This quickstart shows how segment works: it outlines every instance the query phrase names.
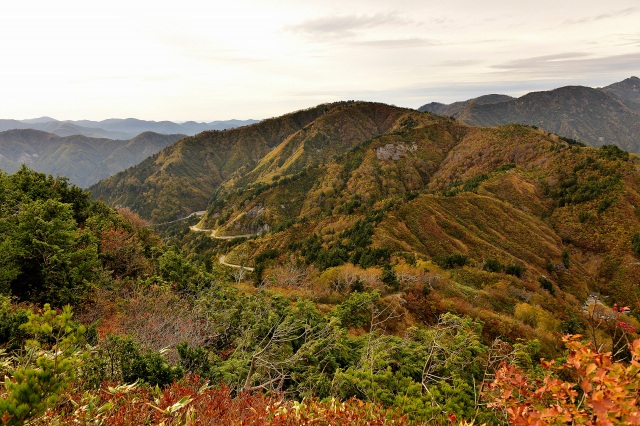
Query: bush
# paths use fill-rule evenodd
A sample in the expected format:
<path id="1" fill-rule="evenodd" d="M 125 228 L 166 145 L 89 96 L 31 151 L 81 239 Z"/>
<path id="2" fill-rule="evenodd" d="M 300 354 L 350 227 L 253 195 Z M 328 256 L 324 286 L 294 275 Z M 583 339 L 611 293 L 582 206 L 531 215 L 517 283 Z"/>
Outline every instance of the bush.
<path id="1" fill-rule="evenodd" d="M 468 256 L 458 253 L 457 254 L 453 254 L 441 256 L 434 257 L 433 260 L 437 265 L 445 269 L 452 269 L 456 267 L 461 267 L 465 266 L 468 262 Z"/>
<path id="2" fill-rule="evenodd" d="M 501 272 L 504 268 L 501 262 L 496 259 L 492 258 L 491 258 L 484 260 L 483 266 L 483 270 L 491 272 Z"/>
<path id="3" fill-rule="evenodd" d="M 552 295 L 555 295 L 555 290 L 553 286 L 552 282 L 545 277 L 541 277 L 540 279 L 539 277 L 539 282 L 542 288 L 548 292 Z"/>
<path id="4" fill-rule="evenodd" d="M 640 233 L 637 232 L 633 234 L 632 239 L 632 246 L 634 253 L 638 256 L 640 256 Z"/>
<path id="5" fill-rule="evenodd" d="M 629 161 L 629 153 L 625 151 L 614 145 L 603 145 L 600 149 L 599 154 L 601 157 L 613 160 L 618 159 L 625 161 Z"/>
<path id="6" fill-rule="evenodd" d="M 133 383 L 137 381 L 141 381 L 152 386 L 165 386 L 182 377 L 183 373 L 181 368 L 170 365 L 160 352 L 150 351 L 145 352 L 141 351 L 139 345 L 130 338 L 126 338 L 111 336 L 107 345 L 106 349 L 102 352 L 102 356 L 106 357 L 109 365 L 113 366 L 115 377 L 120 376 L 122 381 L 126 383 Z"/>
<path id="7" fill-rule="evenodd" d="M 385 265 L 382 274 L 381 281 L 394 290 L 398 291 L 400 284 L 394 271 L 390 265 Z"/>
<path id="8" fill-rule="evenodd" d="M 79 348 L 83 347 L 85 328 L 73 322 L 71 309 L 68 305 L 59 314 L 46 303 L 39 314 L 28 312 L 28 321 L 20 326 L 32 339 L 23 344 L 24 357 L 2 359 L 3 367 L 8 369 L 5 379 L 5 389 L 0 400 L 0 413 L 3 413 L 2 420 L 3 424 L 20 425 L 39 415 L 59 401 L 62 392 L 71 385 L 82 359 L 85 355 Z"/>
<path id="9" fill-rule="evenodd" d="M 490 401 L 489 406 L 503 413 L 510 424 L 635 424 L 640 416 L 640 382 L 638 378 L 638 361 L 640 361 L 640 340 L 634 341 L 631 345 L 632 364 L 626 365 L 612 360 L 610 353 L 598 353 L 593 347 L 582 344 L 574 338 L 564 338 L 570 352 L 565 362 L 559 365 L 549 362 L 542 362 L 541 369 L 536 370 L 535 377 L 512 365 L 504 365 L 496 373 L 488 395 Z"/>
<path id="10" fill-rule="evenodd" d="M 504 272 L 507 274 L 515 276 L 519 278 L 521 278 L 526 270 L 526 269 L 523 265 L 517 264 L 510 264 L 506 266 L 505 265 Z"/>
<path id="11" fill-rule="evenodd" d="M 570 265 L 570 255 L 568 251 L 566 249 L 562 251 L 562 263 L 566 269 L 569 269 Z"/>

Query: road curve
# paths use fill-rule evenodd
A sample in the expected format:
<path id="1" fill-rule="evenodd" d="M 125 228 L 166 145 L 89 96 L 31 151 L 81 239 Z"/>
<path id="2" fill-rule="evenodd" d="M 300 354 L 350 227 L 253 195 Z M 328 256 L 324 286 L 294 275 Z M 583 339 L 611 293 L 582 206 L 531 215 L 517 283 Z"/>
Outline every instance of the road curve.
<path id="1" fill-rule="evenodd" d="M 240 268 L 253 272 L 255 268 L 235 264 L 231 264 L 226 262 L 226 255 L 223 255 L 218 258 L 220 264 L 230 267 L 240 269 Z"/>
<path id="2" fill-rule="evenodd" d="M 254 236 L 258 234 L 248 234 L 232 236 L 217 236 L 217 230 L 213 229 L 206 229 L 197 227 L 197 225 L 192 225 L 194 226 L 190 226 L 190 230 L 196 232 L 208 232 L 210 233 L 209 237 L 222 240 L 228 240 L 236 238 L 248 238 Z M 255 268 L 241 265 L 226 263 L 226 255 L 223 255 L 218 258 L 219 263 L 226 266 L 233 268 L 241 268 L 253 272 Z"/>

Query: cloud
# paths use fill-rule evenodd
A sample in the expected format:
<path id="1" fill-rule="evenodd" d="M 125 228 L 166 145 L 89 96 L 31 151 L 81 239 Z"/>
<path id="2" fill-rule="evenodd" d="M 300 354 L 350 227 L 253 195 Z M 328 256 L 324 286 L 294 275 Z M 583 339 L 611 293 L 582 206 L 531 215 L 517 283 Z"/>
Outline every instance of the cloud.
<path id="1" fill-rule="evenodd" d="M 451 60 L 441 61 L 435 65 L 441 66 L 448 67 L 464 67 L 476 65 L 483 63 L 483 61 L 476 59 L 463 59 L 459 60 Z"/>
<path id="2" fill-rule="evenodd" d="M 355 47 L 362 47 L 378 49 L 395 49 L 412 48 L 432 46 L 440 45 L 441 43 L 435 40 L 420 38 L 408 38 L 406 39 L 385 39 L 361 41 L 356 41 L 350 44 Z"/>
<path id="3" fill-rule="evenodd" d="M 632 45 L 636 45 L 640 47 L 640 33 L 631 33 L 627 34 L 620 34 L 617 36 L 620 41 L 618 44 L 620 46 Z"/>
<path id="4" fill-rule="evenodd" d="M 585 53 L 577 52 L 569 52 L 562 54 L 515 59 L 501 64 L 492 65 L 491 68 L 514 74 L 520 74 L 531 75 L 538 78 L 561 77 L 567 78 L 586 75 L 611 74 L 614 69 L 618 74 L 625 72 L 636 73 L 640 72 L 640 52 L 602 57 L 594 57 Z"/>
<path id="5" fill-rule="evenodd" d="M 626 16 L 637 12 L 637 8 L 633 7 L 615 11 L 609 13 L 589 16 L 577 19 L 569 19 L 562 22 L 561 25 L 572 25 L 581 24 L 598 21 L 604 20 L 621 16 Z"/>
<path id="6" fill-rule="evenodd" d="M 303 34 L 312 37 L 328 37 L 332 38 L 351 37 L 364 30 L 385 26 L 414 24 L 414 22 L 404 18 L 394 13 L 386 13 L 388 14 L 326 16 L 318 18 L 306 20 L 296 25 L 288 26 L 286 29 L 290 31 Z"/>
<path id="7" fill-rule="evenodd" d="M 563 66 L 568 61 L 574 61 L 578 58 L 584 58 L 590 55 L 583 52 L 567 52 L 565 53 L 516 59 L 500 64 L 493 65 L 492 68 L 501 69 L 529 69 L 553 66 Z"/>

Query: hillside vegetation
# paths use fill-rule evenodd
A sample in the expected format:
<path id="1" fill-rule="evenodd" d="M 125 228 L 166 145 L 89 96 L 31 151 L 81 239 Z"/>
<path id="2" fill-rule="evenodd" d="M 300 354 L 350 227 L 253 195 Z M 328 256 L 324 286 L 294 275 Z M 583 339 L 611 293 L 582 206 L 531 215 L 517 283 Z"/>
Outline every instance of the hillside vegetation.
<path id="1" fill-rule="evenodd" d="M 183 140 L 150 159 L 92 188 L 93 194 L 113 204 L 125 205 L 158 223 L 210 206 L 198 227 L 215 231 L 218 237 L 257 235 L 246 242 L 224 240 L 212 251 L 250 266 L 259 266 L 260 253 L 276 252 L 276 263 L 287 261 L 301 262 L 322 270 L 347 264 L 382 267 L 400 258 L 435 262 L 448 256 L 464 256 L 469 267 L 482 270 L 487 258 L 502 265 L 496 273 L 509 266 L 523 272 L 517 274 L 519 287 L 539 286 L 540 279 L 572 297 L 556 295 L 574 315 L 590 292 L 602 292 L 624 305 L 637 304 L 638 290 L 634 282 L 639 273 L 632 241 L 640 226 L 638 215 L 638 159 L 616 147 L 588 148 L 532 127 L 517 125 L 488 128 L 470 127 L 445 118 L 381 104 L 348 102 L 319 106 L 241 129 L 203 134 Z M 514 298 L 505 313 L 512 314 L 518 298 Z"/>
<path id="2" fill-rule="evenodd" d="M 640 342 L 627 346 L 637 335 L 636 317 L 611 307 L 628 296 L 618 290 L 637 291 L 627 269 L 615 261 L 634 259 L 636 219 L 621 217 L 636 201 L 637 159 L 614 147 L 595 149 L 574 147 L 534 129 L 520 126 L 479 130 L 421 113 L 397 110 L 390 133 L 373 138 L 324 163 L 312 156 L 298 173 L 236 189 L 228 182 L 201 223 L 245 231 L 255 224 L 240 216 L 275 218 L 273 223 L 263 219 L 260 238 L 221 240 L 190 231 L 180 222 L 165 225 L 165 236 L 181 246 L 168 245 L 139 217 L 128 209 L 113 210 L 64 180 L 22 169 L 12 175 L 0 174 L 0 338 L 2 367 L 8 380 L 0 397 L 1 418 L 4 424 L 65 424 L 95 422 L 107 424 L 224 424 L 241 418 L 254 424 L 449 424 L 460 420 L 487 423 L 518 420 L 532 409 L 539 416 L 565 418 L 546 397 L 530 392 L 538 379 L 567 391 L 560 394 L 575 421 L 606 416 L 623 423 L 637 415 L 638 383 L 633 368 L 640 356 Z M 619 282 L 614 289 L 593 281 L 604 273 L 580 256 L 599 257 Z M 612 296 L 581 309 L 583 291 L 593 283 Z M 557 371 L 560 378 L 582 374 L 581 385 L 560 381 L 540 358 L 566 357 Z M 226 252 L 236 263 L 256 265 L 254 274 L 217 264 L 218 254 Z M 493 159 L 472 169 L 466 165 L 474 148 Z M 564 229 L 576 221 L 584 231 L 575 241 L 564 238 Z M 573 339 L 565 343 L 561 334 L 581 332 L 592 347 Z M 574 389 L 585 391 L 585 403 L 571 406 Z M 608 228 L 595 235 L 591 226 L 607 222 L 625 229 Z M 573 164 L 575 181 L 563 179 L 564 164 Z M 505 148 L 492 155 L 486 144 L 493 138 Z M 613 402 L 604 413 L 600 407 L 604 391 Z M 291 196 L 302 198 L 298 204 L 278 205 Z"/>
<path id="3" fill-rule="evenodd" d="M 129 206 L 143 216 L 155 222 L 168 221 L 207 207 L 215 190 L 225 181 L 239 180 L 249 173 L 262 161 L 261 166 L 253 172 L 259 175 L 273 173 L 280 167 L 302 170 L 306 165 L 322 163 L 342 150 L 351 148 L 387 130 L 392 123 L 384 123 L 388 118 L 383 111 L 380 116 L 375 116 L 375 104 L 367 104 L 361 109 L 339 103 L 330 105 L 323 105 L 244 127 L 220 132 L 205 132 L 183 140 L 136 166 L 94 186 L 90 190 L 95 196 L 109 203 Z M 396 117 L 402 115 L 393 108 L 380 105 L 379 109 L 395 113 Z M 276 163 L 286 157 L 292 164 Z M 276 155 L 279 159 L 274 163 L 268 163 Z M 349 118 L 351 112 L 361 115 Z"/>
<path id="4" fill-rule="evenodd" d="M 640 288 L 640 158 L 613 145 L 591 148 L 531 126 L 516 124 L 493 127 L 472 127 L 446 117 L 376 103 L 342 102 L 308 109 L 239 129 L 205 133 L 181 140 L 142 163 L 92 187 L 92 192 L 111 203 L 129 207 L 117 214 L 75 192 L 76 197 L 111 220 L 82 213 L 72 227 L 73 207 L 42 208 L 38 190 L 6 212 L 6 292 L 32 304 L 62 294 L 75 304 L 84 325 L 94 324 L 98 351 L 84 380 L 86 406 L 109 379 L 128 384 L 131 397 L 122 397 L 139 419 L 160 419 L 138 401 L 150 401 L 149 388 L 158 385 L 154 395 L 166 401 L 160 411 L 184 422 L 223 399 L 228 406 L 257 391 L 304 403 L 295 410 L 325 410 L 315 399 L 361 400 L 371 404 L 369 413 L 404 422 L 444 423 L 461 419 L 480 422 L 517 421 L 531 409 L 543 416 L 562 416 L 547 399 L 531 392 L 535 378 L 551 386 L 580 373 L 589 380 L 562 384 L 567 393 L 556 393 L 571 410 L 572 420 L 609 416 L 623 422 L 637 415 L 635 405 L 640 387 L 633 369 L 640 344 L 627 345 L 637 338 Z M 31 253 L 39 246 L 23 236 L 38 216 L 53 229 L 67 230 L 60 251 L 78 253 L 64 260 L 66 275 Z M 605 376 L 622 385 L 608 390 L 621 407 L 607 414 L 600 411 Z M 4 179 L 18 199 L 28 170 Z M 152 219 L 163 240 L 148 228 L 136 213 Z M 79 420 L 81 411 L 60 409 L 49 414 L 59 419 L 71 412 Z M 211 394 L 204 383 L 225 383 L 222 393 Z M 206 207 L 202 218 L 175 219 Z M 574 392 L 585 394 L 584 403 L 571 405 Z M 555 370 L 541 359 L 559 359 Z M 124 414 L 108 404 L 105 413 Z M 255 398 L 256 410 L 268 402 Z M 102 393 L 101 405 L 113 400 Z M 71 292 L 50 291 L 53 285 Z"/>

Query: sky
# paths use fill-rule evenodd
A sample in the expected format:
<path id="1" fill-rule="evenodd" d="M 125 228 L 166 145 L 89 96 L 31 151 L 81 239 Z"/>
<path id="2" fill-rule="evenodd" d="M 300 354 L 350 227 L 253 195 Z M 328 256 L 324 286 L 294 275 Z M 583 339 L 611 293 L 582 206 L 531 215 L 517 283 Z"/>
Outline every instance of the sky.
<path id="1" fill-rule="evenodd" d="M 22 119 L 49 116 L 59 119 L 100 119 L 133 117 L 151 120 L 194 121 L 267 118 L 328 102 L 351 99 L 383 102 L 413 109 L 432 101 L 449 103 L 491 93 L 519 96 L 534 90 L 547 90 L 567 85 L 604 86 L 640 73 L 640 0 L 552 0 L 523 1 L 517 0 L 323 0 L 319 1 L 281 0 L 215 0 L 145 1 L 7 0 L 0 7 L 0 118 Z"/>

